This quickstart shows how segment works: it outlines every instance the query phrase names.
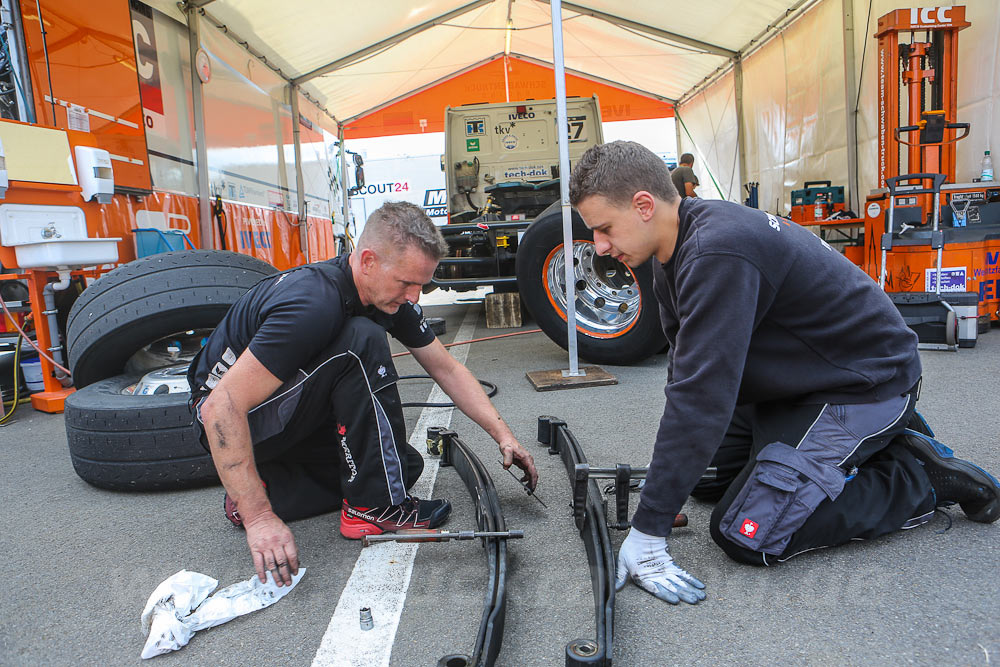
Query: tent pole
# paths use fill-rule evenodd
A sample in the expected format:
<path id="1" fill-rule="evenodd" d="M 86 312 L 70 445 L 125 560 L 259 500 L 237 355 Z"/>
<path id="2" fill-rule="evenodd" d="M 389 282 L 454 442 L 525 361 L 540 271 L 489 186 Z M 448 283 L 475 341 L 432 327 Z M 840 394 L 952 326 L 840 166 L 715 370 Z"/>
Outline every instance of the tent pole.
<path id="1" fill-rule="evenodd" d="M 199 198 L 199 231 L 201 249 L 214 249 L 214 242 L 210 205 L 209 176 L 203 98 L 203 84 L 197 72 L 196 56 L 200 48 L 200 20 L 198 8 L 189 6 L 187 10 L 187 17 L 193 118 L 195 127 L 196 173 Z"/>
<path id="2" fill-rule="evenodd" d="M 300 240 L 300 249 L 304 256 L 307 264 L 310 260 L 309 253 L 307 208 L 304 189 L 300 128 L 299 109 L 299 87 L 290 83 L 288 87 L 289 92 L 293 129 L 293 141 L 297 203 L 298 228 Z M 284 146 L 282 141 L 281 149 L 284 154 Z"/>
<path id="3" fill-rule="evenodd" d="M 742 60 L 737 57 L 734 64 L 734 92 L 737 120 L 737 145 L 739 165 L 739 182 L 737 189 L 735 202 L 739 203 L 742 199 L 743 184 L 747 183 L 745 143 L 745 132 L 743 94 L 743 79 Z M 730 191 L 726 194 L 730 199 L 733 195 L 730 183 Z"/>
<path id="4" fill-rule="evenodd" d="M 561 209 L 562 213 L 564 261 L 566 290 L 568 351 L 569 359 L 569 371 L 563 371 L 563 377 L 585 376 L 579 369 L 578 361 L 575 296 L 575 268 L 573 246 L 571 206 L 569 200 L 569 184 L 570 170 L 568 140 L 568 126 L 566 102 L 566 93 L 562 31 L 561 0 L 551 0 L 550 5 L 553 42 L 553 61 L 554 65 L 557 109 L 557 137 L 559 152 Z"/>
<path id="5" fill-rule="evenodd" d="M 847 206 L 854 211 L 860 211 L 860 196 L 858 192 L 857 153 L 857 96 L 855 34 L 853 11 L 854 0 L 842 0 L 845 79 L 846 109 L 846 140 L 848 173 L 847 192 Z"/>
<path id="6" fill-rule="evenodd" d="M 675 144 L 675 157 L 677 161 L 677 166 L 679 166 L 679 162 L 682 152 L 682 137 L 679 110 L 679 105 L 675 104 L 674 109 Z"/>
<path id="7" fill-rule="evenodd" d="M 510 102 L 509 83 L 509 56 L 505 54 L 503 58 L 504 75 L 505 95 L 505 101 L 509 103 Z"/>
<path id="8" fill-rule="evenodd" d="M 344 123 L 338 124 L 338 134 L 340 146 L 340 162 L 342 197 L 343 213 L 343 222 L 345 233 L 345 238 L 347 238 L 349 233 L 350 213 L 351 214 L 350 206 L 345 139 L 345 134 Z M 348 249 L 353 251 L 353 247 Z"/>

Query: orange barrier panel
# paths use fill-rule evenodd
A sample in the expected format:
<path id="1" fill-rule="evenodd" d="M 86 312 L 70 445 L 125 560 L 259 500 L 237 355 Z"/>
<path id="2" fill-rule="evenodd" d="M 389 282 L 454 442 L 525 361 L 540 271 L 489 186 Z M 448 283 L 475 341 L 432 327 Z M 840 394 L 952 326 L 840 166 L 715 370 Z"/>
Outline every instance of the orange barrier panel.
<path id="1" fill-rule="evenodd" d="M 504 80 L 504 59 L 499 57 L 388 106 L 356 119 L 346 125 L 345 136 L 349 139 L 444 131 L 445 107 L 467 104 L 505 102 L 508 87 L 511 101 L 554 98 L 556 92 L 552 68 L 511 56 L 508 60 L 507 87 Z M 666 102 L 567 73 L 566 78 L 566 96 L 588 97 L 597 93 L 601 106 L 603 122 L 673 117 L 673 106 Z"/>

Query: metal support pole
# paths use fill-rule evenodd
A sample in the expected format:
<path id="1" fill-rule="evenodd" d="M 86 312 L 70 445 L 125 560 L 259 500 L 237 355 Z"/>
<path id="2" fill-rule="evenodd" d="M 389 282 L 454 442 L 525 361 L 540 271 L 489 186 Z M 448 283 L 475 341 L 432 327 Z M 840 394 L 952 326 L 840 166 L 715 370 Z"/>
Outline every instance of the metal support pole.
<path id="1" fill-rule="evenodd" d="M 351 214 L 349 194 L 345 138 L 344 124 L 338 124 L 338 134 L 340 146 L 340 163 L 343 213 L 343 223 L 345 230 L 345 238 L 348 232 Z"/>
<path id="2" fill-rule="evenodd" d="M 741 201 L 743 185 L 748 179 L 746 167 L 745 134 L 743 95 L 743 81 L 742 60 L 737 57 L 734 63 L 734 93 L 737 121 L 737 136 L 739 167 L 739 182 L 736 193 L 736 202 Z M 732 197 L 731 185 L 730 190 L 727 194 L 727 199 Z"/>
<path id="3" fill-rule="evenodd" d="M 199 230 L 202 249 L 214 249 L 214 238 L 212 224 L 207 151 L 202 84 L 197 71 L 196 57 L 200 47 L 200 25 L 199 8 L 187 7 L 187 14 L 193 115 L 195 128 L 196 166 L 199 200 Z"/>
<path id="4" fill-rule="evenodd" d="M 681 145 L 682 137 L 679 110 L 679 105 L 675 103 L 673 108 L 674 110 L 675 142 L 676 159 L 679 167 L 679 162 L 682 152 Z"/>
<path id="5" fill-rule="evenodd" d="M 843 18 L 843 33 L 845 77 L 846 113 L 846 138 L 848 179 L 847 184 L 847 200 L 848 206 L 852 211 L 860 212 L 860 195 L 858 191 L 857 126 L 857 93 L 855 39 L 855 33 L 853 11 L 854 0 L 842 0 Z"/>
<path id="6" fill-rule="evenodd" d="M 563 377 L 578 377 L 586 374 L 579 370 L 577 342 L 575 297 L 575 260 L 572 232 L 572 217 L 569 199 L 569 188 L 570 168 L 568 142 L 569 130 L 566 105 L 566 93 L 562 31 L 561 0 L 551 0 L 550 4 L 553 41 L 553 60 L 554 66 L 557 109 L 557 129 L 556 134 L 559 148 L 561 211 L 562 211 L 564 262 L 566 290 L 569 371 L 563 371 Z"/>
<path id="7" fill-rule="evenodd" d="M 304 187 L 300 130 L 301 125 L 299 115 L 299 87 L 290 83 L 289 88 L 290 101 L 293 129 L 293 139 L 297 201 L 298 228 L 300 241 L 300 248 L 305 257 L 307 264 L 309 261 L 308 228 L 307 209 Z M 285 148 L 282 144 L 282 154 Z"/>

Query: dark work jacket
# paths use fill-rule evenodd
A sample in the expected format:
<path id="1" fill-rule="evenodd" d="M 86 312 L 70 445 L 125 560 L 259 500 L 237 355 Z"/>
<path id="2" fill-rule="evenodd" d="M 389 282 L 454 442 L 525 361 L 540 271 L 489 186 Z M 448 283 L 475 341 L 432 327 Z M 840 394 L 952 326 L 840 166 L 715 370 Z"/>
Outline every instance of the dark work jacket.
<path id="1" fill-rule="evenodd" d="M 806 228 L 767 213 L 726 202 L 687 198 L 680 202 L 678 236 L 673 256 L 664 264 L 653 259 L 654 287 L 664 331 L 673 353 L 663 410 L 647 480 L 632 524 L 640 531 L 654 535 L 668 536 L 673 520 L 721 443 L 736 405 L 776 401 L 855 404 L 879 401 L 904 393 L 915 385 L 921 373 L 916 336 L 904 323 L 896 307 L 869 276 Z"/>

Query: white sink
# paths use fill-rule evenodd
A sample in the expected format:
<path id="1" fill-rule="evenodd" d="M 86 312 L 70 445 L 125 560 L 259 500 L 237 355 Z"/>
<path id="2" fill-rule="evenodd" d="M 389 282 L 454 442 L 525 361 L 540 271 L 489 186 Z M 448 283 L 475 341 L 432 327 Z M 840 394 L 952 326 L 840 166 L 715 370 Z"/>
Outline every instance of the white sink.
<path id="1" fill-rule="evenodd" d="M 25 269 L 43 268 L 64 269 L 118 262 L 118 251 L 117 244 L 122 238 L 91 238 L 87 236 L 86 219 L 83 210 L 77 207 L 12 204 L 2 204 L 0 208 L 0 245 L 14 248 L 18 266 Z"/>
<path id="2" fill-rule="evenodd" d="M 85 239 L 56 240 L 44 242 L 23 244 L 15 246 L 15 254 L 18 266 L 24 269 L 49 267 L 56 268 L 84 267 L 117 262 L 119 257 L 117 244 L 120 238 L 87 238 Z"/>

